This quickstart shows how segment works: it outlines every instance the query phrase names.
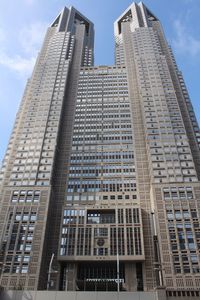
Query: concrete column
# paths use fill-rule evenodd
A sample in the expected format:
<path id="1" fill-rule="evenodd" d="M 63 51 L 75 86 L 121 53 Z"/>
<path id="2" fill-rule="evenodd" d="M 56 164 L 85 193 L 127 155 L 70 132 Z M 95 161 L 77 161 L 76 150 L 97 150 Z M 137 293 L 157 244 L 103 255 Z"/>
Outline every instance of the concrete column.
<path id="1" fill-rule="evenodd" d="M 66 272 L 66 290 L 69 291 L 76 291 L 76 286 L 77 270 L 77 265 L 75 264 L 69 264 L 67 269 Z"/>
<path id="2" fill-rule="evenodd" d="M 134 263 L 129 262 L 125 263 L 125 278 L 126 282 L 125 283 L 125 287 L 126 287 L 128 292 L 138 291 L 137 290 L 137 282 L 136 271 L 136 267 L 135 263 Z"/>

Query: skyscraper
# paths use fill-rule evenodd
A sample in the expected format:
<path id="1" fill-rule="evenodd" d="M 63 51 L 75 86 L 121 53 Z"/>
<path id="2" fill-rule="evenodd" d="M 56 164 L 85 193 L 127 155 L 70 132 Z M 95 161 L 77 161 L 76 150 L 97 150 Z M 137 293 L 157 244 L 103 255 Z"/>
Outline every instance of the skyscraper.
<path id="1" fill-rule="evenodd" d="M 93 24 L 74 8 L 64 8 L 49 28 L 31 78 L 28 82 L 2 167 L 0 232 L 1 236 L 1 285 L 7 289 L 22 288 L 31 290 L 46 289 L 69 291 L 153 291 L 158 288 L 165 290 L 167 296 L 198 296 L 200 291 L 200 223 L 200 131 L 182 75 L 177 66 L 172 52 L 166 40 L 159 20 L 143 3 L 133 4 L 115 21 L 115 66 L 93 66 L 93 47 L 94 37 Z"/>

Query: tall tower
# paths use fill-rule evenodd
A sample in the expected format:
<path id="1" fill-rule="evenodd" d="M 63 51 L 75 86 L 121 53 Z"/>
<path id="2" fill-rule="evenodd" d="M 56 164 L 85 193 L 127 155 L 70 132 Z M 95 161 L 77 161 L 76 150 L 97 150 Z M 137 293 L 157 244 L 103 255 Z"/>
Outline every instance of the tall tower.
<path id="1" fill-rule="evenodd" d="M 133 3 L 114 23 L 116 47 L 115 52 L 115 66 L 93 66 L 93 24 L 73 8 L 63 10 L 49 28 L 32 76 L 28 83 L 5 158 L 2 170 L 1 193 L 1 258 L 2 264 L 1 285 L 7 288 L 46 289 L 69 291 L 153 291 L 160 288 L 166 289 L 166 296 L 198 296 L 200 289 L 200 260 L 199 256 L 200 242 L 200 132 L 183 78 L 165 38 L 158 18 L 142 3 Z M 54 284 L 49 286 L 48 277 Z"/>
<path id="2" fill-rule="evenodd" d="M 6 154 L 3 162 L 0 193 L 1 197 L 0 229 L 1 245 L 1 279 L 0 284 L 4 287 L 11 289 L 21 288 L 32 289 L 45 289 L 46 285 L 48 264 L 50 260 L 52 253 L 57 251 L 61 213 L 61 206 L 64 199 L 61 199 L 62 187 L 55 186 L 56 170 L 56 165 L 61 157 L 62 145 L 68 143 L 71 137 L 71 131 L 66 132 L 65 126 L 67 121 L 72 127 L 72 120 L 74 105 L 71 99 L 75 99 L 77 83 L 81 66 L 91 66 L 93 62 L 93 49 L 94 35 L 93 24 L 73 7 L 69 9 L 64 8 L 48 29 L 45 38 L 43 45 L 31 77 L 27 84 Z M 65 133 L 65 140 L 62 140 L 62 133 Z"/>
<path id="3" fill-rule="evenodd" d="M 116 57 L 116 65 L 125 64 L 127 72 L 129 95 L 132 111 L 133 140 L 135 160 L 136 179 L 138 190 L 138 196 L 142 212 L 145 257 L 144 266 L 144 278 L 146 278 L 146 288 L 150 290 L 154 286 L 166 286 L 168 296 L 199 296 L 200 274 L 200 264 L 199 251 L 200 247 L 199 222 L 200 212 L 199 208 L 200 198 L 200 172 L 199 129 L 183 78 L 177 66 L 171 49 L 168 45 L 158 19 L 143 3 L 133 4 L 115 21 Z"/>

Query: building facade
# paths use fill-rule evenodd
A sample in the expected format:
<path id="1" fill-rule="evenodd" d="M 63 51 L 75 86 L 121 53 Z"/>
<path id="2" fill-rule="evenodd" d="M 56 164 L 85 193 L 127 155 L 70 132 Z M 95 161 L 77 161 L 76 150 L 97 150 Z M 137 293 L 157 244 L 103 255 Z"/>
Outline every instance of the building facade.
<path id="1" fill-rule="evenodd" d="M 156 289 L 166 289 L 166 296 L 200 296 L 200 131 L 182 75 L 177 66 L 172 52 L 166 40 L 159 20 L 143 3 L 133 4 L 115 21 L 115 66 L 93 66 L 93 51 L 94 35 L 93 24 L 74 8 L 64 8 L 49 28 L 31 78 L 28 82 L 2 167 L 1 186 L 1 253 L 1 285 L 7 289 L 22 288 L 33 290 L 90 291 L 152 292 Z"/>

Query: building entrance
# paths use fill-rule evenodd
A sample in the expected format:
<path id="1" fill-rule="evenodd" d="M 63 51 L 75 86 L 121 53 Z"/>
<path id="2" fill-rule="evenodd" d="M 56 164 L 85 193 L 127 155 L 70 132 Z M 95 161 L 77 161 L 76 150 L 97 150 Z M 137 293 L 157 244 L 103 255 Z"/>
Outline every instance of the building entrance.
<path id="1" fill-rule="evenodd" d="M 77 279 L 76 284 L 77 284 L 77 288 L 82 291 L 117 291 L 117 286 L 118 282 L 117 277 L 117 266 L 116 262 L 110 262 L 112 263 L 105 262 L 107 263 L 82 263 L 78 265 L 77 275 Z M 124 267 L 124 263 L 120 263 L 119 270 L 119 286 L 120 290 L 124 290 L 125 276 Z"/>

